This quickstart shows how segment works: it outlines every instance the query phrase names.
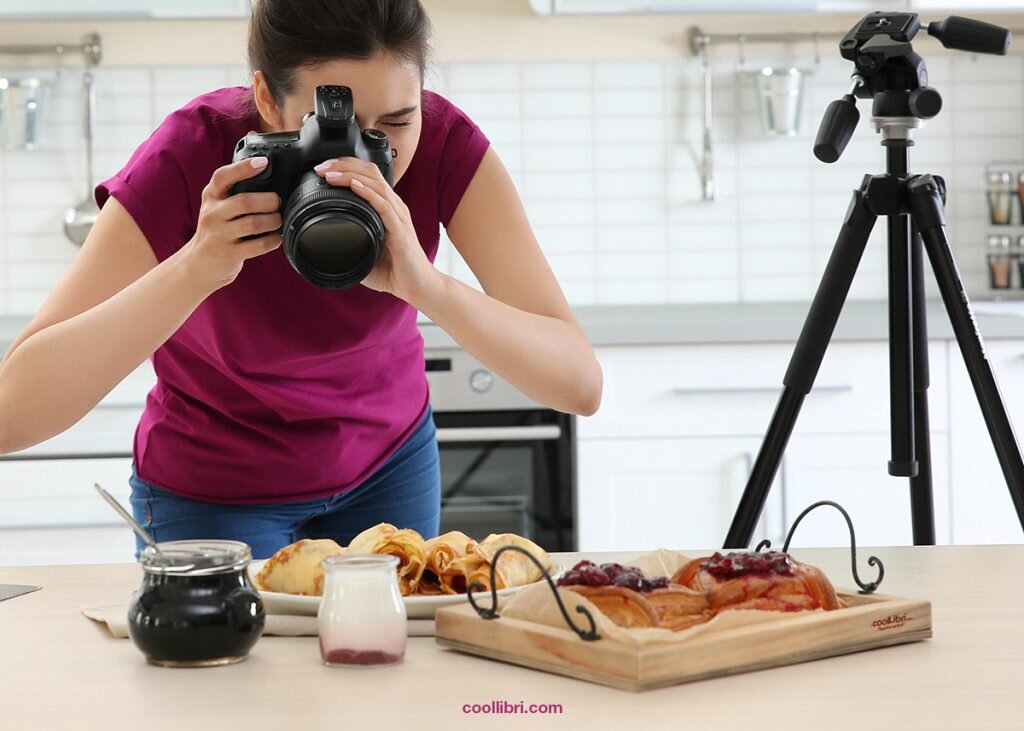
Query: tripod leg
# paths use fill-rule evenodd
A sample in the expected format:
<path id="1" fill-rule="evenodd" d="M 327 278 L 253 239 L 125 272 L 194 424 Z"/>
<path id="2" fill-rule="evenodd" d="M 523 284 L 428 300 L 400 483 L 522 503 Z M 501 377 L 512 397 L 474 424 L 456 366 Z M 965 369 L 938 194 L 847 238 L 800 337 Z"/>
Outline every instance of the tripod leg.
<path id="1" fill-rule="evenodd" d="M 890 475 L 912 477 L 917 474 L 918 466 L 915 456 L 914 390 L 912 296 L 910 220 L 906 214 L 888 216 L 888 264 L 890 415 L 891 453 L 888 469 Z"/>
<path id="2" fill-rule="evenodd" d="M 907 187 L 909 206 L 915 223 L 921 232 L 926 250 L 982 412 L 1019 519 L 1024 528 L 1024 463 L 979 332 L 945 232 L 945 217 L 939 191 L 939 185 L 931 175 L 922 175 L 911 180 Z"/>
<path id="3" fill-rule="evenodd" d="M 910 494 L 914 545 L 935 545 L 935 531 L 930 442 L 930 431 L 927 390 L 930 384 L 923 265 L 924 256 L 923 243 L 917 228 L 913 225 L 911 240 L 911 278 L 913 317 L 913 358 L 915 450 L 918 463 L 917 474 L 910 478 Z"/>
<path id="4" fill-rule="evenodd" d="M 854 191 L 852 201 L 797 342 L 783 381 L 784 387 L 775 411 L 724 543 L 724 548 L 741 548 L 749 545 L 804 399 L 811 389 L 877 217 L 868 207 L 866 193 L 871 178 L 867 175 L 860 189 Z"/>

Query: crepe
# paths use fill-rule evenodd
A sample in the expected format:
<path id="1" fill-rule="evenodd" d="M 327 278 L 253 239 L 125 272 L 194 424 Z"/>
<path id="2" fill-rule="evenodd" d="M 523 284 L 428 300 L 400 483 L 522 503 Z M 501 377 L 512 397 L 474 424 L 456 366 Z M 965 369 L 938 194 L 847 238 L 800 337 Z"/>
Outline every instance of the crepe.
<path id="1" fill-rule="evenodd" d="M 548 554 L 534 542 L 512 533 L 490 534 L 484 541 L 472 547 L 466 556 L 453 562 L 441 576 L 442 586 L 449 586 L 453 593 L 465 593 L 469 585 L 478 582 L 488 591 L 491 587 L 490 573 L 494 557 L 500 548 L 509 545 L 518 546 L 528 551 L 539 560 L 550 574 L 553 565 Z M 503 589 L 533 583 L 542 578 L 542 573 L 528 557 L 516 551 L 507 551 L 501 555 L 495 568 L 495 589 Z"/>
<path id="2" fill-rule="evenodd" d="M 324 571 L 321 564 L 324 559 L 345 554 L 345 549 L 331 539 L 303 539 L 279 550 L 264 564 L 254 580 L 257 589 L 267 591 L 301 595 L 316 596 L 323 595 Z"/>
<path id="3" fill-rule="evenodd" d="M 477 542 L 460 531 L 452 531 L 426 541 L 425 545 L 426 563 L 417 587 L 417 593 L 425 595 L 456 594 L 450 585 L 442 583 L 442 577 L 451 565 L 457 560 L 465 557 Z"/>
<path id="4" fill-rule="evenodd" d="M 351 540 L 347 550 L 350 555 L 372 554 L 393 555 L 399 559 L 397 573 L 400 593 L 405 596 L 415 593 L 426 563 L 425 543 L 421 535 L 413 529 L 397 529 L 393 524 L 381 523 L 364 531 Z"/>

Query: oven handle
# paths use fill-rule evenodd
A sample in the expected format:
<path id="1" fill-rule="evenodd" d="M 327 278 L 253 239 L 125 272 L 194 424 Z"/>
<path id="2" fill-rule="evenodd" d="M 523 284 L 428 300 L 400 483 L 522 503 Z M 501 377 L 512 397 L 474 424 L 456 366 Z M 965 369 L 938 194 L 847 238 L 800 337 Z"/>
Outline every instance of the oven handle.
<path id="1" fill-rule="evenodd" d="M 438 443 L 482 442 L 487 441 L 514 441 L 557 440 L 562 436 L 562 428 L 557 425 L 538 425 L 536 426 L 501 427 L 457 428 L 438 428 L 436 431 Z"/>

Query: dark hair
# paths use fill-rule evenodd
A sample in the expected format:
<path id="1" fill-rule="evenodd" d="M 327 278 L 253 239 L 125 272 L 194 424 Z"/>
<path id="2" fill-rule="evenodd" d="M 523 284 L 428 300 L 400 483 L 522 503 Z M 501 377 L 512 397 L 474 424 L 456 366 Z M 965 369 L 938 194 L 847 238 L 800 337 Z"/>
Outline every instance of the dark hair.
<path id="1" fill-rule="evenodd" d="M 262 70 L 274 101 L 280 105 L 296 86 L 295 73 L 297 69 L 336 59 L 367 59 L 381 51 L 389 52 L 418 65 L 422 82 L 429 55 L 430 21 L 419 0 L 254 0 L 249 28 L 248 58 L 251 71 Z"/>

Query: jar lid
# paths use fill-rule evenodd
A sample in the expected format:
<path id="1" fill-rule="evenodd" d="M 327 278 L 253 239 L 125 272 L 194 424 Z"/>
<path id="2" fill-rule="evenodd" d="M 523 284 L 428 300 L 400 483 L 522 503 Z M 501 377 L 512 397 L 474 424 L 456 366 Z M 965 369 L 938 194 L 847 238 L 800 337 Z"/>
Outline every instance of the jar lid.
<path id="1" fill-rule="evenodd" d="M 181 541 L 158 542 L 160 554 L 151 546 L 145 546 L 140 555 L 140 563 L 146 572 L 159 574 L 196 576 L 229 572 L 244 568 L 251 561 L 251 550 L 249 545 L 241 541 L 219 540 L 179 540 Z"/>
<path id="2" fill-rule="evenodd" d="M 1011 237 L 1008 235 L 990 235 L 987 239 L 987 243 L 990 248 L 1008 248 L 1011 244 Z"/>
<path id="3" fill-rule="evenodd" d="M 1012 180 L 1012 175 L 1010 171 L 1000 170 L 993 170 L 988 172 L 987 177 L 987 181 L 990 183 L 1010 183 Z"/>

